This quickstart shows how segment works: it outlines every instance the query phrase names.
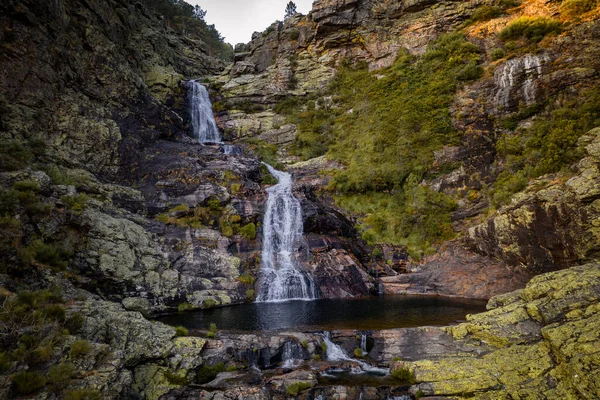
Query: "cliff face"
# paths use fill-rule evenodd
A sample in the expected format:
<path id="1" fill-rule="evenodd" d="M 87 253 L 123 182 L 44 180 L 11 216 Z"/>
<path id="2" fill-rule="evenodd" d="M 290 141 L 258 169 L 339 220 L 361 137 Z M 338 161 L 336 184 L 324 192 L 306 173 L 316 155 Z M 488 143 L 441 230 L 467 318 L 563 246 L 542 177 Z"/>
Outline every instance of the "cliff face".
<path id="1" fill-rule="evenodd" d="M 576 144 L 578 138 L 597 125 L 598 108 L 586 106 L 597 90 L 599 25 L 596 7 L 575 9 L 558 2 L 530 0 L 521 2 L 381 1 L 317 1 L 308 16 L 295 16 L 253 35 L 251 43 L 237 47 L 234 65 L 212 81 L 223 105 L 230 110 L 219 114 L 220 122 L 230 139 L 242 142 L 256 139 L 279 145 L 279 155 L 288 165 L 319 153 L 342 164 L 321 164 L 322 181 L 313 181 L 314 188 L 326 202 L 335 197 L 339 206 L 351 202 L 348 197 L 361 195 L 367 204 L 375 191 L 366 182 L 354 184 L 368 188 L 348 193 L 339 190 L 340 175 L 371 176 L 364 180 L 388 179 L 390 183 L 382 192 L 393 198 L 409 191 L 406 175 L 400 172 L 396 181 L 376 172 L 369 175 L 360 170 L 405 162 L 403 157 L 432 158 L 411 172 L 422 188 L 446 195 L 456 206 L 446 219 L 457 240 L 437 240 L 435 257 L 427 256 L 427 245 L 413 247 L 410 228 L 403 238 L 398 232 L 398 215 L 418 206 L 404 200 L 404 208 L 383 208 L 379 202 L 359 212 L 347 207 L 344 213 L 361 225 L 361 232 L 376 232 L 378 224 L 397 231 L 395 240 L 403 245 L 406 241 L 414 258 L 426 257 L 408 268 L 413 274 L 384 277 L 384 285 L 388 293 L 408 292 L 465 295 L 485 298 L 521 286 L 534 275 L 595 259 L 597 238 L 593 232 L 596 219 L 594 156 L 586 152 L 587 143 L 597 134 L 592 130 Z M 411 79 L 394 81 L 394 71 L 415 68 L 438 56 L 443 49 L 444 33 L 462 31 L 477 55 L 470 76 L 462 74 L 447 109 L 447 122 L 460 138 L 449 135 L 432 150 L 424 130 L 422 136 L 405 149 L 399 143 L 412 141 L 401 128 L 408 120 L 384 120 L 386 109 L 377 105 L 400 85 L 411 86 Z M 385 80 L 390 85 L 388 92 L 369 82 L 371 93 L 352 87 L 350 81 L 336 79 L 338 73 L 367 64 L 372 81 Z M 442 87 L 414 93 L 413 98 L 423 98 L 422 109 L 441 98 Z M 514 33 L 511 29 L 527 23 L 544 25 L 540 38 Z M 345 137 L 344 126 L 360 125 L 362 117 L 370 119 L 364 130 Z M 357 161 L 370 160 L 361 153 L 372 151 L 372 159 L 379 159 L 374 149 L 379 147 L 380 161 L 369 164 Z M 389 129 L 386 137 L 368 125 Z M 359 86 L 367 82 L 363 75 L 355 74 Z M 419 130 L 428 117 L 422 123 L 407 122 Z M 360 136 L 377 135 L 372 141 Z M 431 70 L 429 76 L 444 72 Z M 398 150 L 385 152 L 385 146 Z"/>

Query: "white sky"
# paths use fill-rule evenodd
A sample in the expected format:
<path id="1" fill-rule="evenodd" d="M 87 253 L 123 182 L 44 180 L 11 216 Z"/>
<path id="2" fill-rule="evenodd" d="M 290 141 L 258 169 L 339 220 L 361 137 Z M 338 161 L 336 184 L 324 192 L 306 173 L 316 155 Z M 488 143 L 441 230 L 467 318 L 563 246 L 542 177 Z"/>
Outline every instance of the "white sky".
<path id="1" fill-rule="evenodd" d="M 238 43 L 246 43 L 251 40 L 251 36 L 254 31 L 263 31 L 270 25 L 277 20 L 282 21 L 285 13 L 285 8 L 289 0 L 187 0 L 187 2 L 193 5 L 198 5 L 207 12 L 205 19 L 208 24 L 214 24 L 217 30 L 225 37 L 225 41 L 234 45 Z M 313 0 L 293 0 L 297 7 L 298 12 L 306 15 L 311 10 Z"/>

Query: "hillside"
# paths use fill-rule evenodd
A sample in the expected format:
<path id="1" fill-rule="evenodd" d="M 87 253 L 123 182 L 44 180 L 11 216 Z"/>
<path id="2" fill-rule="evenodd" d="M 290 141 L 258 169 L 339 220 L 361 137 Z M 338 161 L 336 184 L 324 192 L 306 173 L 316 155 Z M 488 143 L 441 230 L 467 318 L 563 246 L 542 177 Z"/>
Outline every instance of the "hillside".
<path id="1" fill-rule="evenodd" d="M 11 0 L 0 7 L 0 398 L 52 399 L 150 399 L 409 398 L 596 398 L 600 395 L 597 358 L 600 232 L 600 2 L 593 0 L 316 0 L 308 16 L 297 14 L 252 35 L 251 41 L 232 50 L 213 25 L 204 22 L 204 10 L 179 0 L 61 0 L 55 1 Z M 268 190 L 278 182 L 262 162 L 291 174 L 285 198 L 299 204 L 293 262 L 309 277 L 317 298 L 345 300 L 379 294 L 408 294 L 488 300 L 487 312 L 466 316 L 466 322 L 445 327 L 268 332 L 225 331 L 208 324 L 197 329 L 168 326 L 154 318 L 167 313 L 192 320 L 197 311 L 254 303 L 261 285 Z M 221 143 L 201 144 L 191 136 L 190 80 L 202 81 L 209 90 L 216 121 L 231 152 Z M 353 370 L 367 362 L 387 370 L 394 384 L 322 383 L 331 369 Z M 325 338 L 357 358 L 329 359 Z M 300 363 L 296 369 L 283 365 L 292 352 Z"/>

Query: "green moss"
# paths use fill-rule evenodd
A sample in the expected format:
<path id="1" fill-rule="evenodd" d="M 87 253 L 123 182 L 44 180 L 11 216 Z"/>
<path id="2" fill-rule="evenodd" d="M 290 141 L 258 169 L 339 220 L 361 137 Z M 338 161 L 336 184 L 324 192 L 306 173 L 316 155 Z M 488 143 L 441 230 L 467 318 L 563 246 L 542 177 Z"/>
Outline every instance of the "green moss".
<path id="1" fill-rule="evenodd" d="M 175 373 L 170 370 L 168 370 L 164 372 L 165 379 L 166 378 L 170 384 L 181 386 L 185 386 L 189 384 L 189 382 L 185 376 L 182 376 Z"/>
<path id="2" fill-rule="evenodd" d="M 11 380 L 17 392 L 22 395 L 28 395 L 36 392 L 46 385 L 46 378 L 37 372 L 23 371 L 25 372 L 20 372 L 12 376 Z"/>
<path id="3" fill-rule="evenodd" d="M 300 381 L 299 382 L 295 382 L 290 385 L 286 388 L 286 394 L 290 396 L 296 396 L 301 392 L 312 387 L 313 386 L 310 382 L 306 382 Z"/>
<path id="4" fill-rule="evenodd" d="M 76 389 L 72 390 L 68 390 L 64 392 L 64 400 L 101 400 L 101 395 L 98 390 L 88 389 Z"/>
<path id="5" fill-rule="evenodd" d="M 560 33 L 562 29 L 562 23 L 554 19 L 546 17 L 536 17 L 522 16 L 511 21 L 499 34 L 500 38 L 505 41 L 521 39 L 536 43 L 542 40 L 546 35 Z"/>
<path id="6" fill-rule="evenodd" d="M 355 348 L 353 352 L 355 357 L 360 358 L 364 357 L 363 356 L 363 352 L 361 348 Z"/>
<path id="7" fill-rule="evenodd" d="M 255 290 L 253 289 L 247 289 L 245 295 L 246 293 L 246 299 L 249 301 L 253 301 L 254 299 L 255 294 Z"/>
<path id="8" fill-rule="evenodd" d="M 193 309 L 193 305 L 192 305 L 189 303 L 185 302 L 178 305 L 178 312 L 183 312 L 188 311 Z"/>
<path id="9" fill-rule="evenodd" d="M 188 335 L 188 331 L 185 327 L 181 326 L 178 326 L 174 329 L 176 329 L 176 335 L 179 336 L 186 336 Z"/>
<path id="10" fill-rule="evenodd" d="M 397 368 L 392 371 L 392 376 L 397 379 L 402 380 L 402 381 L 410 384 L 414 384 L 415 383 L 414 376 L 410 370 L 406 368 Z"/>
<path id="11" fill-rule="evenodd" d="M 207 383 L 211 381 L 220 373 L 225 371 L 225 365 L 222 361 L 212 366 L 206 364 L 199 368 L 196 374 L 196 383 L 202 384 Z"/>
<path id="12" fill-rule="evenodd" d="M 69 354 L 71 358 L 75 358 L 89 354 L 92 348 L 90 342 L 86 340 L 76 340 L 71 346 Z"/>
<path id="13" fill-rule="evenodd" d="M 256 225 L 252 222 L 241 227 L 239 231 L 240 235 L 246 239 L 250 240 L 254 240 L 256 237 Z"/>
<path id="14" fill-rule="evenodd" d="M 215 307 L 218 303 L 214 299 L 210 298 L 203 300 L 202 304 L 203 308 L 211 308 Z"/>

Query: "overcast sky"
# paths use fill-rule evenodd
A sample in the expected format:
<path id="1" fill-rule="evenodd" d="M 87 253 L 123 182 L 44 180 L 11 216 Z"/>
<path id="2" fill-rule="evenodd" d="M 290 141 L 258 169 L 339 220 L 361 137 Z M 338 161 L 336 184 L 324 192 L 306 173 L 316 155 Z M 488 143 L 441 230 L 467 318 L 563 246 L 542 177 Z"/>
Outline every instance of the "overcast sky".
<path id="1" fill-rule="evenodd" d="M 285 8 L 289 0 L 186 0 L 191 4 L 198 5 L 207 12 L 205 19 L 208 24 L 214 24 L 217 30 L 225 37 L 225 41 L 234 45 L 238 43 L 246 43 L 250 41 L 252 33 L 256 31 L 263 31 L 270 25 L 277 20 L 283 20 L 285 12 Z M 294 0 L 298 12 L 306 15 L 311 9 L 313 0 Z"/>

